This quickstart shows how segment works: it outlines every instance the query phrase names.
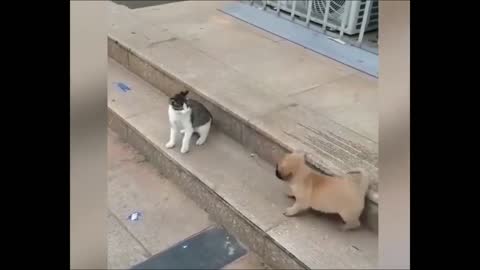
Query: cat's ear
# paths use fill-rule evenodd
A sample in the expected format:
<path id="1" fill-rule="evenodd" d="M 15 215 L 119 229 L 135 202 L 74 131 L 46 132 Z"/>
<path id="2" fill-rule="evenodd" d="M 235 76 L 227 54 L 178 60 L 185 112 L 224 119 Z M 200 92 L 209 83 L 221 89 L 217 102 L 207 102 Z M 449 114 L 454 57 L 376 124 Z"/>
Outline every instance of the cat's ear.
<path id="1" fill-rule="evenodd" d="M 180 94 L 185 97 L 186 96 L 187 96 L 189 92 L 187 89 L 186 91 L 182 91 Z"/>

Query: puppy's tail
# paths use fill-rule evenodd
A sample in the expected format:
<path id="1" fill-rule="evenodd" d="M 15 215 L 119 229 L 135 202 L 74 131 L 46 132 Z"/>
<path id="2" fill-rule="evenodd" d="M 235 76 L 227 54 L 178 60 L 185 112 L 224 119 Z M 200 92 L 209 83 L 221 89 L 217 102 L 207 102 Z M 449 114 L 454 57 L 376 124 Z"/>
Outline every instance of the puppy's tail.
<path id="1" fill-rule="evenodd" d="M 360 186 L 360 190 L 364 193 L 366 193 L 372 183 L 365 169 L 361 168 L 357 168 L 353 170 L 352 170 L 346 174 L 352 179 L 352 180 Z"/>

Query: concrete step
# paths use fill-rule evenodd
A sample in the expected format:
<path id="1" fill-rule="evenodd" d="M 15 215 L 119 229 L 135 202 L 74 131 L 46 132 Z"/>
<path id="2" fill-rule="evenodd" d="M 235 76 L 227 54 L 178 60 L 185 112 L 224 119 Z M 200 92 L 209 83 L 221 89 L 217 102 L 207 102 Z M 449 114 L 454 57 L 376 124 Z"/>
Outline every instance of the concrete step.
<path id="1" fill-rule="evenodd" d="M 374 183 L 369 191 L 364 220 L 373 231 L 378 232 L 378 135 L 376 111 L 377 103 L 376 80 L 363 75 L 345 66 L 310 52 L 298 46 L 294 46 L 287 41 L 245 24 L 218 11 L 224 5 L 223 1 L 200 2 L 187 1 L 134 11 L 112 4 L 110 16 L 111 27 L 108 40 L 108 52 L 110 56 L 168 96 L 183 90 L 190 90 L 190 95 L 205 104 L 213 114 L 217 128 L 247 149 L 272 165 L 286 152 L 297 149 L 309 152 L 309 161 L 315 166 L 325 171 L 343 173 L 355 167 L 364 167 Z"/>
<path id="2" fill-rule="evenodd" d="M 266 264 L 276 268 L 305 268 L 310 269 L 331 268 L 363 268 L 367 269 L 377 266 L 378 238 L 376 234 L 364 228 L 357 231 L 343 232 L 339 231 L 340 219 L 310 212 L 293 218 L 287 218 L 281 213 L 294 202 L 285 196 L 286 187 L 275 177 L 273 166 L 248 150 L 214 126 L 205 145 L 201 146 L 192 145 L 189 153 L 182 155 L 177 147 L 169 150 L 164 147 L 169 135 L 169 127 L 167 113 L 168 97 L 140 78 L 110 59 L 109 64 L 108 89 L 109 127 L 137 149 L 168 178 L 173 180 L 191 198 L 208 212 L 218 224 L 222 225 L 263 259 Z M 117 87 L 118 81 L 128 85 L 131 90 L 123 91 Z"/>
<path id="3" fill-rule="evenodd" d="M 268 269 L 258 257 L 217 224 L 210 220 L 208 214 L 184 194 L 172 181 L 159 174 L 158 169 L 150 163 L 134 148 L 125 142 L 114 132 L 109 129 L 108 136 L 108 269 L 165 269 L 182 269 L 201 268 L 226 269 Z M 136 212 L 141 214 L 138 219 L 132 220 L 127 217 Z"/>

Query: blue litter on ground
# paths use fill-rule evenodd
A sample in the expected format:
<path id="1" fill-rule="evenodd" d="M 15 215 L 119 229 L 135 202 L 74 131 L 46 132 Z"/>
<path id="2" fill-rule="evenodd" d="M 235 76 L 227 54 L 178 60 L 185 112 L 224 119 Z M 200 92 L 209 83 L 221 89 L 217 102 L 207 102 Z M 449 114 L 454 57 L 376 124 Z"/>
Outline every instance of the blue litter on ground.
<path id="1" fill-rule="evenodd" d="M 131 88 L 125 84 L 121 82 L 117 82 L 116 85 L 121 91 L 126 92 L 130 90 L 131 90 Z"/>

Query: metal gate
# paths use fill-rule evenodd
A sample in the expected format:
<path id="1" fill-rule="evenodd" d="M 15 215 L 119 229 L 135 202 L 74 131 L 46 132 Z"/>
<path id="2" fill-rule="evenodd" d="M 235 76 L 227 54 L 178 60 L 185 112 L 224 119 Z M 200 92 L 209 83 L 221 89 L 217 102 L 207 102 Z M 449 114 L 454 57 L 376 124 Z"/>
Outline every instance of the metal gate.
<path id="1" fill-rule="evenodd" d="M 351 35 L 359 34 L 356 41 L 353 45 L 360 46 L 363 40 L 365 32 L 378 29 L 378 0 L 360 0 L 356 1 L 342 0 L 311 0 L 305 1 L 283 0 L 274 1 L 270 0 L 250 0 L 248 1 L 240 1 L 268 12 L 272 12 L 283 18 L 287 19 L 311 29 L 325 33 L 328 31 L 329 33 L 337 32 L 339 40 L 343 40 L 344 34 Z"/>

